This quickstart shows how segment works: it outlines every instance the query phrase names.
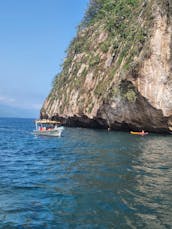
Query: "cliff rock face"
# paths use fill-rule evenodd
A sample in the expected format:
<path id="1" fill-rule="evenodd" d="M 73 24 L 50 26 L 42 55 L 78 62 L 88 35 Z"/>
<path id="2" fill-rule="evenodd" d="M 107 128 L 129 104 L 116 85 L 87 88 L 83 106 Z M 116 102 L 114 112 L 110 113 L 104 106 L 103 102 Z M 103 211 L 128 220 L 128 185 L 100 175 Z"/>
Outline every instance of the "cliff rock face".
<path id="1" fill-rule="evenodd" d="M 172 12 L 171 0 L 120 0 L 116 1 L 112 0 L 92 0 L 86 15 L 87 17 L 81 26 L 76 37 L 71 43 L 61 73 L 57 75 L 54 81 L 52 90 L 45 101 L 41 110 L 41 118 L 61 119 L 66 125 L 73 126 L 77 126 L 101 128 L 110 128 L 116 130 L 139 130 L 143 129 L 156 132 L 172 132 L 172 28 L 171 18 Z M 89 17 L 90 10 L 94 12 L 94 16 Z"/>

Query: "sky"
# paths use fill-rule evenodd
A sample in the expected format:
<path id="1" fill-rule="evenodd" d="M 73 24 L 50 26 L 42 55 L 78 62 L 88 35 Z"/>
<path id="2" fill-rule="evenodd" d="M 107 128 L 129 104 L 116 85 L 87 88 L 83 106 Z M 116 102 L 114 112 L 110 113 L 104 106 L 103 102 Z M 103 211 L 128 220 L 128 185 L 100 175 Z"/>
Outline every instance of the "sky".
<path id="1" fill-rule="evenodd" d="M 60 72 L 60 67 L 66 55 L 65 51 L 66 51 L 72 39 L 76 36 L 77 28 L 81 21 L 88 6 L 89 0 L 6 0 L 0 0 L 0 117 L 4 116 L 29 117 L 38 118 L 40 109 L 45 99 L 48 95 L 51 89 L 54 76 Z"/>

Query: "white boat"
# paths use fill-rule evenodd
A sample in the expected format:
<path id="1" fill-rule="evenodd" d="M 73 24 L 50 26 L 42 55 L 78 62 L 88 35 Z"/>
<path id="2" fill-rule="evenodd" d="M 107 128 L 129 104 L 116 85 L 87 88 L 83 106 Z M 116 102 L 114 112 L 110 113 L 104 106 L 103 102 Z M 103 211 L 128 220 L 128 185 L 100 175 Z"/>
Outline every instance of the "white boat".
<path id="1" fill-rule="evenodd" d="M 37 120 L 35 121 L 35 125 L 36 129 L 32 132 L 36 135 L 47 136 L 51 136 L 60 137 L 64 129 L 64 127 L 62 126 L 60 126 L 60 122 L 51 120 L 43 119 L 41 120 Z"/>

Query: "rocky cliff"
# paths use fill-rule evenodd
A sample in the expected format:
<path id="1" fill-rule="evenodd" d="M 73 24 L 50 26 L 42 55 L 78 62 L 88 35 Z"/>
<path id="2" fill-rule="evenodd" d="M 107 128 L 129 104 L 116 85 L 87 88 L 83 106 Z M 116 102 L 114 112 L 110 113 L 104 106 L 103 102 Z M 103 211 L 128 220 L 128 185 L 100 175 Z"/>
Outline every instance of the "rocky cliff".
<path id="1" fill-rule="evenodd" d="M 90 4 L 76 36 L 71 43 L 69 47 L 62 71 L 55 77 L 52 90 L 46 99 L 41 110 L 41 118 L 61 119 L 66 125 L 73 126 L 78 126 L 98 128 L 110 128 L 116 130 L 139 130 L 143 129 L 155 132 L 168 132 L 172 131 L 172 70 L 171 66 L 172 62 L 172 0 L 91 0 Z"/>

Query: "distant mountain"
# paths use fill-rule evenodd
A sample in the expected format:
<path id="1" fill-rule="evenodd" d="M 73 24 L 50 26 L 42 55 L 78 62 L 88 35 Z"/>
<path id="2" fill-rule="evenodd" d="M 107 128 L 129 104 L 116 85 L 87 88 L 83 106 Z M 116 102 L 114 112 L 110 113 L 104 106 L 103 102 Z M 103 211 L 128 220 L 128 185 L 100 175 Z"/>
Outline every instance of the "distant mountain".
<path id="1" fill-rule="evenodd" d="M 37 110 L 25 109 L 10 106 L 8 105 L 0 104 L 0 117 L 12 117 L 27 118 L 36 118 L 38 116 L 38 112 L 35 111 Z"/>

